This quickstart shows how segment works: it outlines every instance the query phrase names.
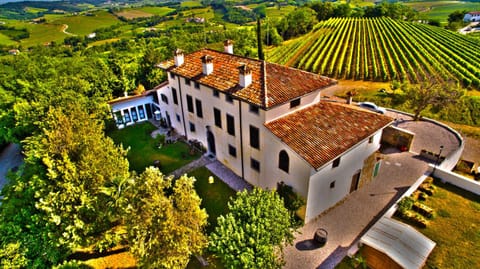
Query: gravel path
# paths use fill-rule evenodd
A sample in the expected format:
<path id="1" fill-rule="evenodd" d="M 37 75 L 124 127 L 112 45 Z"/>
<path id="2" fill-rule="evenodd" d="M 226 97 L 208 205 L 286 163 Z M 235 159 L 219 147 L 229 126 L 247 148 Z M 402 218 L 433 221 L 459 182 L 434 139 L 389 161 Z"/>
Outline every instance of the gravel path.
<path id="1" fill-rule="evenodd" d="M 212 162 L 212 160 L 205 156 L 202 156 L 202 157 L 198 159 L 193 161 L 186 165 L 172 172 L 170 175 L 172 175 L 176 178 L 177 178 L 183 175 L 200 167 L 202 167 Z"/>
<path id="2" fill-rule="evenodd" d="M 252 186 L 241 178 L 233 173 L 233 172 L 222 164 L 217 160 L 214 161 L 206 166 L 210 171 L 218 177 L 235 191 L 241 191 L 245 189 L 250 190 L 252 190 Z"/>

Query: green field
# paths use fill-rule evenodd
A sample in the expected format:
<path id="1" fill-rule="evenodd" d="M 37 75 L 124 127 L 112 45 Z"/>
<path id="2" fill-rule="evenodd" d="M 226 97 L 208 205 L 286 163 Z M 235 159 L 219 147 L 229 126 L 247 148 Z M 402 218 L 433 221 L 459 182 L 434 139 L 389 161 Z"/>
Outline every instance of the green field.
<path id="1" fill-rule="evenodd" d="M 48 9 L 39 8 L 31 7 L 26 7 L 24 10 L 29 13 L 36 13 L 48 11 Z"/>
<path id="2" fill-rule="evenodd" d="M 267 51 L 267 60 L 339 79 L 347 79 L 373 81 L 391 81 L 396 80 L 414 83 L 431 80 L 433 76 L 440 81 L 453 80 L 459 81 L 464 87 L 480 88 L 480 64 L 477 60 L 480 56 L 480 44 L 462 35 L 440 28 L 417 23 L 410 23 L 393 20 L 389 18 L 333 18 L 318 24 L 312 32 L 304 36 Z"/>
<path id="3" fill-rule="evenodd" d="M 145 6 L 137 9 L 151 14 L 160 16 L 164 16 L 170 12 L 176 10 L 168 7 L 159 7 Z"/>
<path id="4" fill-rule="evenodd" d="M 18 44 L 17 42 L 12 40 L 7 36 L 1 33 L 0 34 L 0 45 L 4 45 L 11 46 Z"/>
<path id="5" fill-rule="evenodd" d="M 473 11 L 480 10 L 480 3 L 478 2 L 447 1 L 427 1 L 423 2 L 406 2 L 402 4 L 409 6 L 420 12 L 420 17 L 424 19 L 437 20 L 445 24 L 447 23 L 448 15 L 453 12 L 458 10 L 461 11 L 465 10 L 469 11 Z"/>
<path id="6" fill-rule="evenodd" d="M 96 29 L 111 26 L 122 22 L 120 20 L 110 13 L 106 11 L 93 12 L 94 16 L 89 16 L 82 14 L 69 16 L 59 17 L 58 19 L 50 21 L 52 24 L 61 25 L 65 24 L 69 26 L 67 32 L 77 35 L 87 35 Z"/>
<path id="7" fill-rule="evenodd" d="M 199 2 L 201 1 L 184 1 L 183 3 L 182 1 L 180 6 L 183 7 L 192 8 L 196 7 L 200 7 L 203 5 Z"/>
<path id="8" fill-rule="evenodd" d="M 26 47 L 34 46 L 39 44 L 43 44 L 54 41 L 55 42 L 63 42 L 63 39 L 68 36 L 62 32 L 62 25 L 44 24 L 25 24 L 25 28 L 26 27 L 30 33 L 30 37 L 26 39 L 21 40 L 19 43 Z"/>
<path id="9" fill-rule="evenodd" d="M 276 7 L 267 7 L 266 9 L 266 13 L 268 17 L 278 17 L 280 18 L 285 16 L 296 8 L 295 6 L 284 6 L 279 9 L 279 8 L 275 6 Z"/>

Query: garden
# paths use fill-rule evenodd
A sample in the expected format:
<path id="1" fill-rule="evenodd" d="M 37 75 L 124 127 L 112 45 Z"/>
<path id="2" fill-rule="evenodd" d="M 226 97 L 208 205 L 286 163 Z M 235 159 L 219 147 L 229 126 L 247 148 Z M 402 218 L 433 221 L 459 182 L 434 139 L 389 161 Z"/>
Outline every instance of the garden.
<path id="1" fill-rule="evenodd" d="M 181 167 L 200 157 L 200 153 L 191 151 L 189 145 L 181 141 L 165 144 L 162 140 L 162 136 L 153 139 L 150 134 L 157 128 L 147 121 L 146 123 L 138 124 L 110 132 L 109 135 L 117 144 L 122 144 L 125 149 L 129 149 L 127 155 L 130 165 L 130 169 L 140 174 L 146 167 L 156 165 L 164 174 L 168 174 Z"/>
<path id="2" fill-rule="evenodd" d="M 474 194 L 447 183 L 442 183 L 439 179 L 427 178 L 425 182 L 409 197 L 402 199 L 394 218 L 410 225 L 432 240 L 437 244 L 428 258 L 425 268 L 477 268 L 480 263 L 480 197 Z M 346 256 L 336 268 L 344 269 L 351 268 L 365 268 L 365 260 L 362 256 L 356 255 L 352 258 Z"/>

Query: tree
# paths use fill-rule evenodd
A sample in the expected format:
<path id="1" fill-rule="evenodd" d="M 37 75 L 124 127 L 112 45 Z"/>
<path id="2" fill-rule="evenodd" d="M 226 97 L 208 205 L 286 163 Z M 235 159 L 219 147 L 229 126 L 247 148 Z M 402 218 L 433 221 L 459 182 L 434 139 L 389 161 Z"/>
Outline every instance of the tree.
<path id="1" fill-rule="evenodd" d="M 458 85 L 454 85 L 451 83 L 439 83 L 434 81 L 432 82 L 427 82 L 415 85 L 406 86 L 404 89 L 409 107 L 414 110 L 414 120 L 418 120 L 422 111 L 426 109 L 430 106 L 433 108 L 438 109 L 444 106 L 457 103 L 463 95 L 463 91 L 459 89 Z"/>
<path id="2" fill-rule="evenodd" d="M 204 233 L 204 229 L 207 223 L 207 215 L 205 210 L 200 208 L 201 200 L 194 189 L 195 178 L 183 176 L 173 182 L 172 177 L 165 177 L 157 168 L 149 167 L 140 175 L 133 180 L 129 181 L 125 191 L 126 203 L 125 222 L 127 229 L 129 246 L 131 251 L 137 259 L 139 267 L 158 268 L 185 268 L 192 254 L 200 254 L 207 245 L 207 238 Z"/>
<path id="3" fill-rule="evenodd" d="M 316 12 L 312 9 L 308 7 L 302 7 L 295 10 L 289 13 L 286 17 L 282 19 L 277 27 L 284 39 L 289 39 L 306 33 L 310 31 L 317 22 Z"/>
<path id="4" fill-rule="evenodd" d="M 13 253 L 10 257 L 12 263 L 19 263 L 24 256 L 28 261 L 28 267 L 46 268 L 58 263 L 67 257 L 74 248 L 90 246 L 94 244 L 98 247 L 116 243 L 111 238 L 112 229 L 119 220 L 118 208 L 109 206 L 111 199 L 102 193 L 102 188 L 111 184 L 116 179 L 129 177 L 128 164 L 125 151 L 115 146 L 112 140 L 104 135 L 102 121 L 97 119 L 95 114 L 86 111 L 80 103 L 64 103 L 64 108 L 51 108 L 43 121 L 35 123 L 40 132 L 24 141 L 25 165 L 2 192 L 5 197 L 0 206 L 0 252 Z M 25 256 L 14 255 L 17 250 Z"/>
<path id="5" fill-rule="evenodd" d="M 284 206 L 283 202 L 276 192 L 255 188 L 252 192 L 243 191 L 238 193 L 235 199 L 232 198 L 228 205 L 229 209 L 229 213 L 218 218 L 218 225 L 215 230 L 210 236 L 210 250 L 221 258 L 224 265 L 228 268 L 281 268 L 284 263 L 283 256 L 283 243 L 291 244 L 293 241 L 293 227 L 291 214 Z"/>
<path id="6" fill-rule="evenodd" d="M 256 27 L 257 35 L 257 41 L 258 57 L 260 60 L 264 60 L 263 44 L 261 30 L 261 25 L 260 18 L 258 18 L 257 21 L 257 29 Z"/>

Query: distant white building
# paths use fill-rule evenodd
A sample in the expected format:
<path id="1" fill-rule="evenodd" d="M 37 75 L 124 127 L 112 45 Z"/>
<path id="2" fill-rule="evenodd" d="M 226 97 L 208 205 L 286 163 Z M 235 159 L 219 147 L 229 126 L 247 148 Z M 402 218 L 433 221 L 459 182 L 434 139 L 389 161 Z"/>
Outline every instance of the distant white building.
<path id="1" fill-rule="evenodd" d="M 474 12 L 469 12 L 464 15 L 464 19 L 462 19 L 466 22 L 476 22 L 480 21 L 480 11 L 472 11 Z"/>
<path id="2" fill-rule="evenodd" d="M 392 123 L 392 118 L 345 104 L 321 101 L 321 91 L 337 83 L 335 80 L 300 70 L 245 57 L 234 55 L 231 42 L 224 42 L 224 53 L 205 48 L 186 55 L 180 50 L 175 51 L 174 59 L 160 63 L 159 67 L 167 71 L 168 81 L 156 90 L 159 110 L 162 118 L 180 134 L 203 143 L 210 154 L 239 176 L 251 184 L 262 188 L 275 189 L 280 181 L 290 186 L 306 200 L 305 219 L 306 223 L 337 203 L 375 176 L 381 162 L 373 156 L 379 148 L 383 129 Z"/>
<path id="3" fill-rule="evenodd" d="M 94 32 L 89 34 L 88 33 L 87 38 L 91 39 L 96 37 L 96 33 Z"/>

